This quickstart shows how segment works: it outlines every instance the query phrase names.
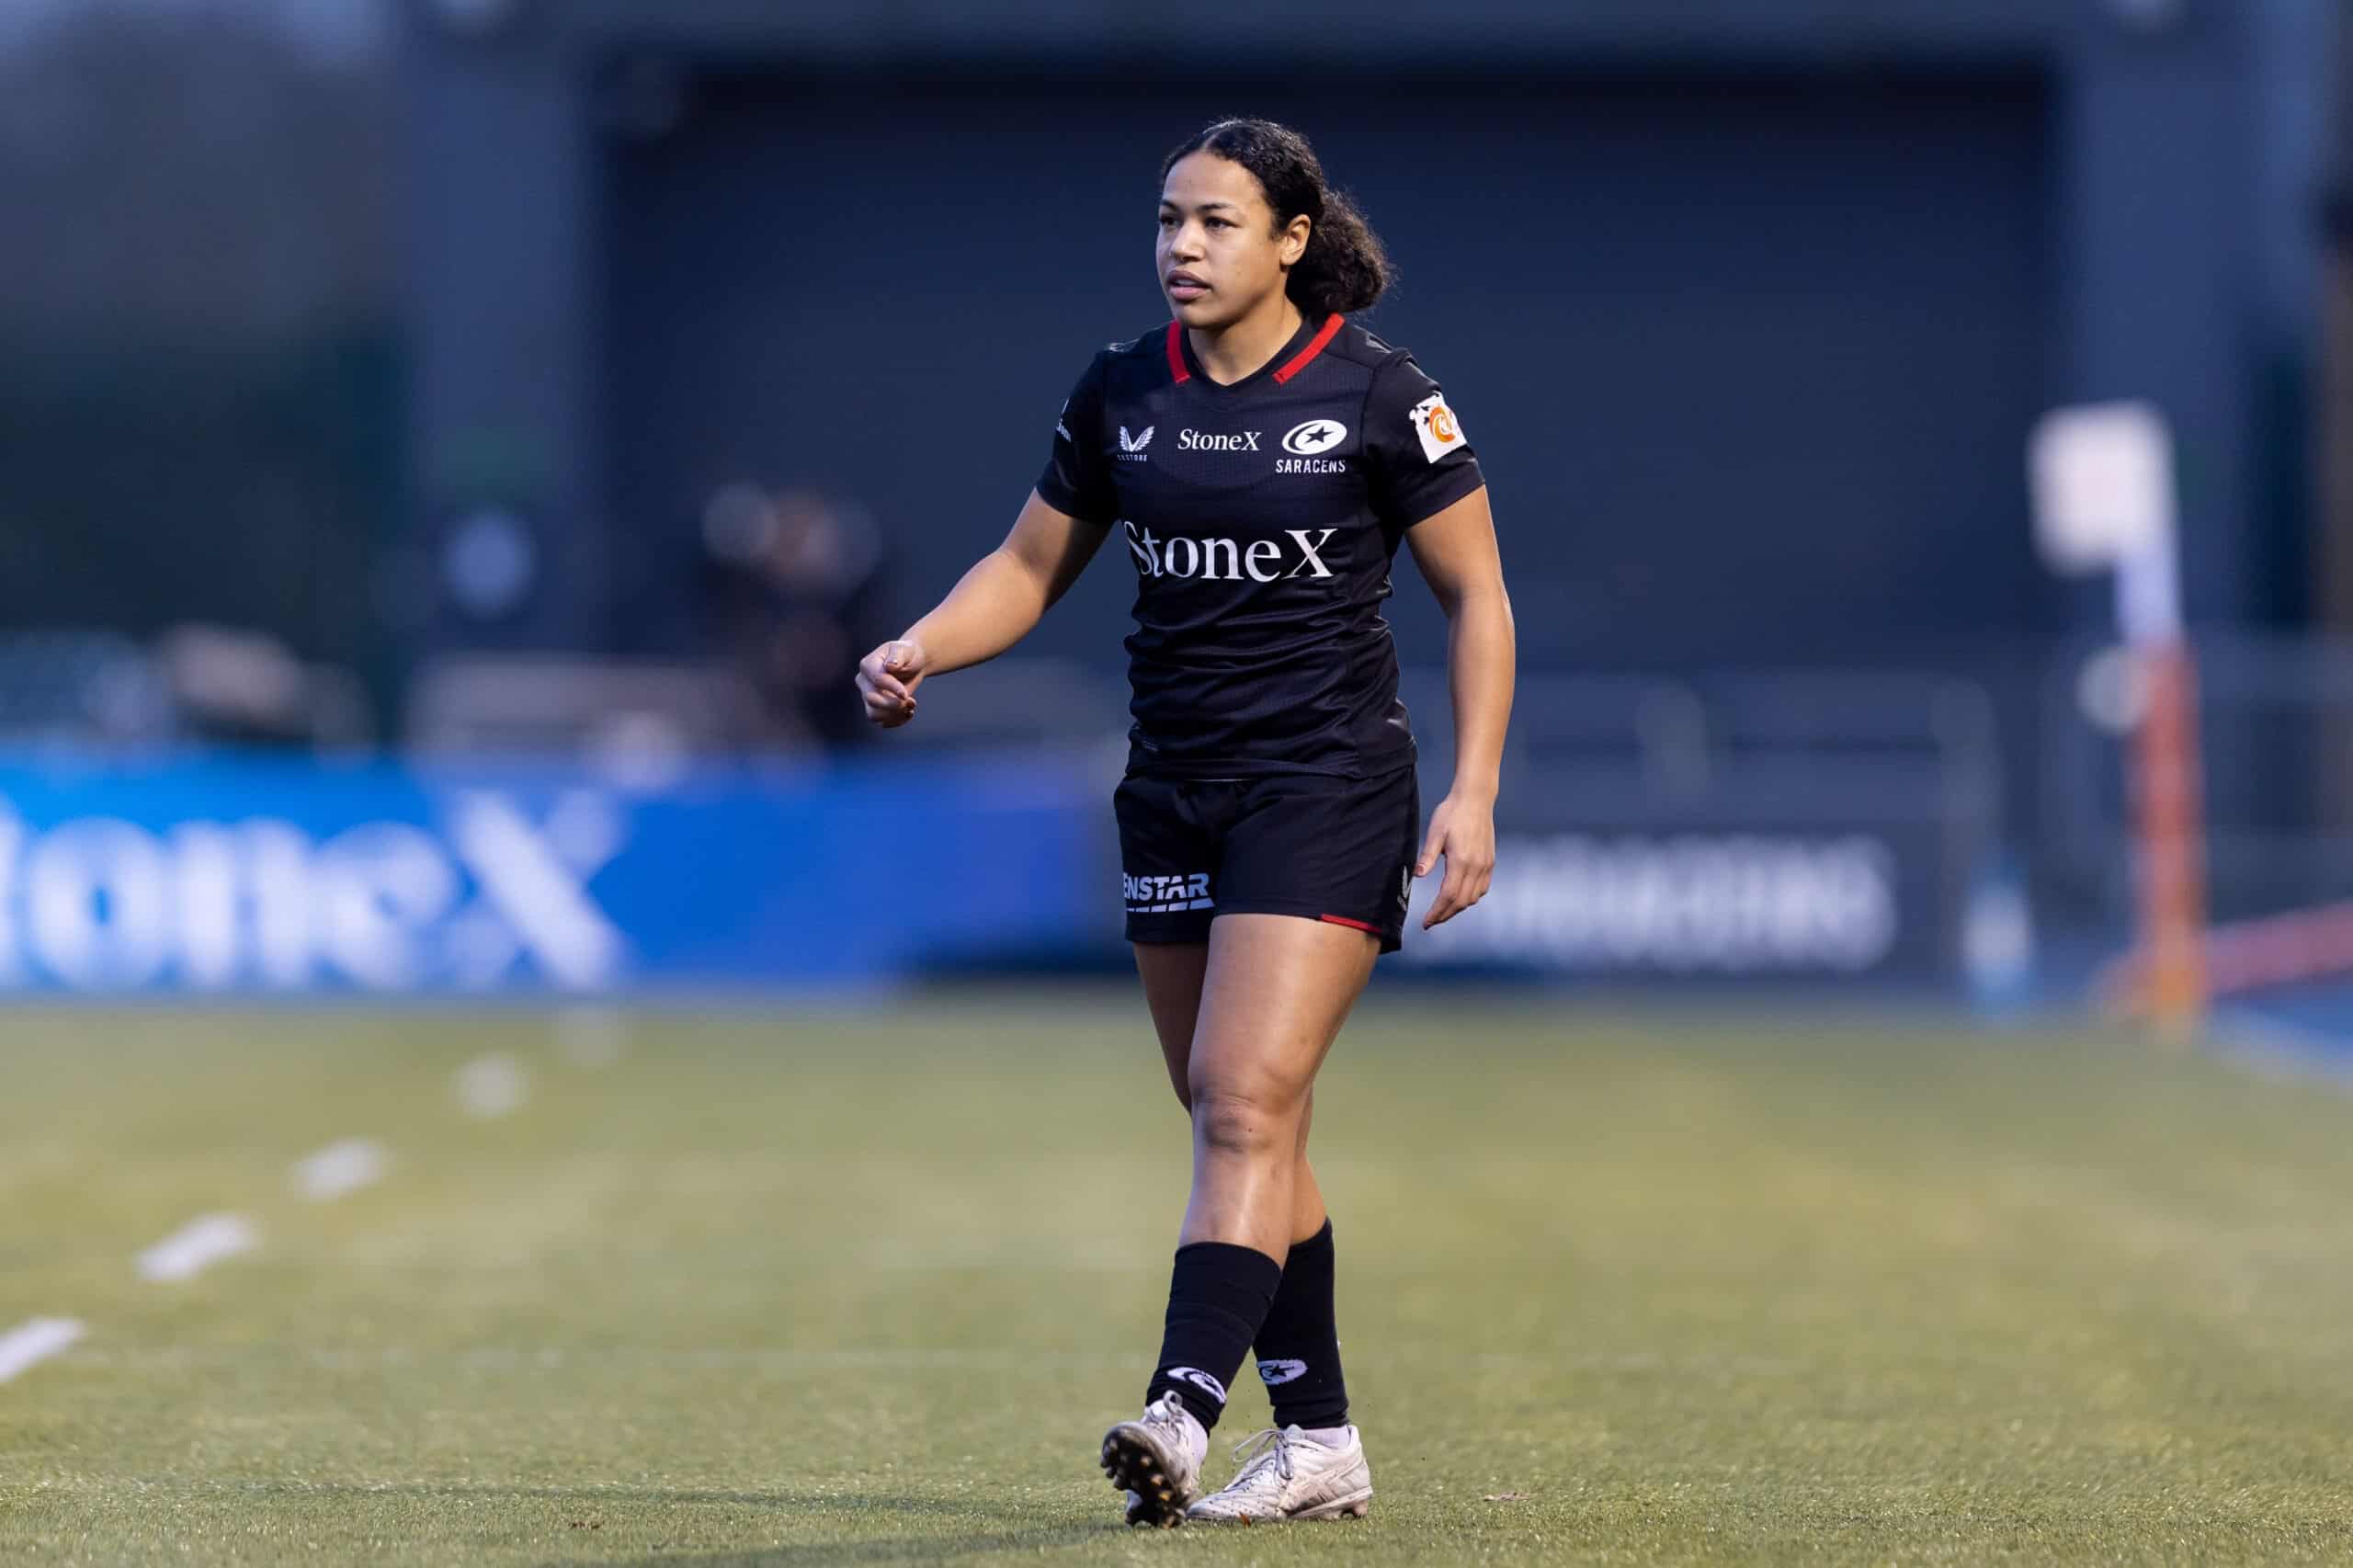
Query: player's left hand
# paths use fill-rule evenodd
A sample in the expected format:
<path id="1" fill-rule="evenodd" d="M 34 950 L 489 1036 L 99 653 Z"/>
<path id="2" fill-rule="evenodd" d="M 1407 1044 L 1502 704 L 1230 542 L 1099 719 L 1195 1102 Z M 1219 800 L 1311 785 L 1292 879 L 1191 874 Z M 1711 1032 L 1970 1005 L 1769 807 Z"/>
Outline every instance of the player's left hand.
<path id="1" fill-rule="evenodd" d="M 1449 793 L 1432 812 L 1426 841 L 1414 867 L 1416 878 L 1427 876 L 1442 856 L 1446 865 L 1444 879 L 1421 924 L 1425 931 L 1478 903 L 1489 890 L 1495 857 L 1492 802 Z"/>

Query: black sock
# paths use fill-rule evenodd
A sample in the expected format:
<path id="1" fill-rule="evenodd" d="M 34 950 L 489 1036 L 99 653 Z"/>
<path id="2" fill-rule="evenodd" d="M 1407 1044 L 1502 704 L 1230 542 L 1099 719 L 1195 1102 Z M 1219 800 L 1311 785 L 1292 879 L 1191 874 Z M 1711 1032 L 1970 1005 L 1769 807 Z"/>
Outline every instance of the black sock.
<path id="1" fill-rule="evenodd" d="M 1214 1427 L 1226 1402 L 1228 1389 L 1247 1355 L 1281 1279 L 1282 1266 L 1263 1253 L 1238 1245 L 1206 1241 L 1179 1247 L 1176 1253 L 1162 1350 L 1145 1398 L 1148 1404 L 1172 1390 L 1205 1428 Z"/>
<path id="2" fill-rule="evenodd" d="M 1335 1312 L 1335 1268 L 1332 1228 L 1328 1221 L 1313 1238 L 1291 1245 L 1279 1284 L 1255 1343 L 1260 1375 L 1268 1391 L 1276 1426 L 1298 1426 L 1310 1430 L 1345 1426 L 1348 1408 L 1340 1358 Z"/>

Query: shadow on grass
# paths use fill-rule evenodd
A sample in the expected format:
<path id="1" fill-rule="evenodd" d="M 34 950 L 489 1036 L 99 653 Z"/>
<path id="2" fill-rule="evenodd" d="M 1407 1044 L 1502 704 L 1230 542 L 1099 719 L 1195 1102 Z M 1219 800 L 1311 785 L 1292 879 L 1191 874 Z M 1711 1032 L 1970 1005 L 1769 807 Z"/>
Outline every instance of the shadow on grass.
<path id="1" fill-rule="evenodd" d="M 612 1558 L 565 1557 L 550 1561 L 543 1568 L 800 1568 L 803 1564 L 954 1562 L 1000 1552 L 1031 1555 L 1047 1549 L 1076 1545 L 1127 1534 L 1127 1526 L 1115 1519 L 1063 1524 L 952 1538 L 920 1535 L 780 1545 L 755 1551 L 730 1551 L 713 1554 L 688 1551 L 644 1552 Z M 900 1500 L 881 1500 L 876 1505 L 878 1512 L 889 1512 Z"/>
<path id="2" fill-rule="evenodd" d="M 611 1556 L 595 1551 L 599 1543 L 584 1530 L 581 1552 L 546 1559 L 545 1568 L 650 1568 L 680 1564 L 687 1568 L 792 1568 L 796 1565 L 835 1562 L 950 1562 L 1002 1551 L 1025 1552 L 1127 1535 L 1128 1528 L 1114 1513 L 1100 1518 L 961 1535 L 898 1534 L 866 1540 L 839 1540 L 717 1551 L 682 1543 L 676 1550 L 634 1551 Z M 832 1528 L 837 1530 L 848 1520 L 938 1516 L 971 1517 L 977 1509 L 972 1502 L 915 1495 L 819 1494 L 784 1491 L 730 1491 L 605 1485 L 574 1486 L 417 1483 L 382 1484 L 331 1483 L 301 1486 L 304 1494 L 442 1497 L 459 1496 L 549 1500 L 570 1504 L 586 1513 L 608 1504 L 736 1505 L 799 1514 L 833 1516 Z"/>
<path id="3" fill-rule="evenodd" d="M 316 1495 L 507 1498 L 563 1501 L 586 1507 L 602 1503 L 687 1504 L 733 1504 L 786 1510 L 910 1513 L 970 1513 L 975 1505 L 944 1498 L 909 1496 L 879 1498 L 861 1494 L 811 1494 L 784 1491 L 687 1489 L 594 1483 L 572 1486 L 423 1481 L 378 1483 L 231 1483 L 232 1489 Z"/>

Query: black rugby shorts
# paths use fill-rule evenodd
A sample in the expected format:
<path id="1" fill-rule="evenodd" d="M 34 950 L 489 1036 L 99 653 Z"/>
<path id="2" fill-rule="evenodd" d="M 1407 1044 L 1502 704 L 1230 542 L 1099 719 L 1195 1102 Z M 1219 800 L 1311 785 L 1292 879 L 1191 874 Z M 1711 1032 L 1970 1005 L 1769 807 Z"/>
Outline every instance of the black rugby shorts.
<path id="1" fill-rule="evenodd" d="M 1216 914 L 1279 914 L 1331 922 L 1375 934 L 1384 955 L 1401 947 L 1420 828 L 1417 777 L 1411 767 L 1363 780 L 1296 773 L 1240 780 L 1172 779 L 1129 775 L 1116 790 L 1128 939 L 1135 943 L 1206 941 Z"/>

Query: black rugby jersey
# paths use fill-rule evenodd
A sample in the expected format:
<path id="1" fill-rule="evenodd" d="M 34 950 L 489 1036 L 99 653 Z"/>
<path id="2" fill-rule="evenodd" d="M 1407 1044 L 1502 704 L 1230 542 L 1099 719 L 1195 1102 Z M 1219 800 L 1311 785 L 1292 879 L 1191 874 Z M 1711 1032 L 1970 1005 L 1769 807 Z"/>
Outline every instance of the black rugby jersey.
<path id="1" fill-rule="evenodd" d="M 1290 771 L 1366 778 L 1410 763 L 1414 744 L 1398 690 L 1396 649 L 1380 603 L 1392 593 L 1390 565 L 1404 530 L 1478 489 L 1484 481 L 1443 394 L 1409 357 L 1337 314 L 1302 328 L 1258 372 L 1222 387 L 1203 374 L 1177 323 L 1098 353 L 1064 405 L 1038 494 L 1059 511 L 1111 529 L 1139 578 L 1131 637 L 1131 770 L 1174 777 L 1248 777 Z"/>

